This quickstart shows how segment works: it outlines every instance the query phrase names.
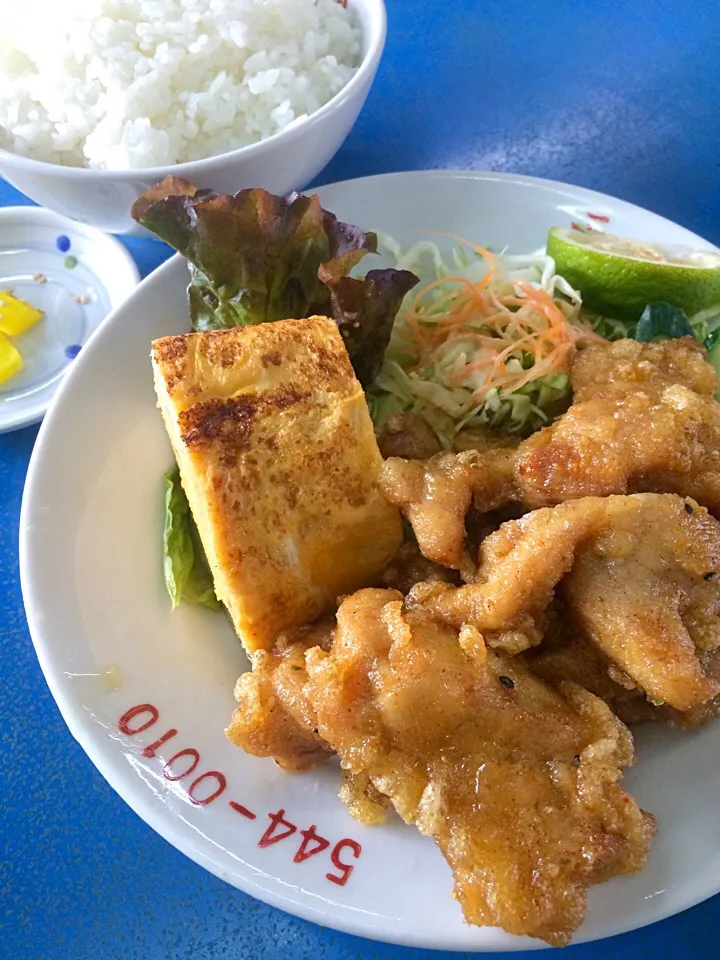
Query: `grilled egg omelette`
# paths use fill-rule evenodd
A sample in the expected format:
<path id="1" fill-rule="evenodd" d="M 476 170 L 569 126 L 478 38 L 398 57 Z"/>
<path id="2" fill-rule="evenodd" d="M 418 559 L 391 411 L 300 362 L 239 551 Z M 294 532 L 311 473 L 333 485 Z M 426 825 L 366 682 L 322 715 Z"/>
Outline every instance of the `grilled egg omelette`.
<path id="1" fill-rule="evenodd" d="M 336 603 L 338 597 L 374 582 L 402 543 L 400 512 L 385 501 L 377 482 L 381 459 L 361 385 L 355 375 L 336 324 L 323 316 L 161 338 L 151 344 L 155 386 L 164 420 L 178 462 L 181 478 L 213 575 L 216 594 L 227 607 L 238 635 L 248 651 L 270 648 L 279 631 L 311 620 Z"/>

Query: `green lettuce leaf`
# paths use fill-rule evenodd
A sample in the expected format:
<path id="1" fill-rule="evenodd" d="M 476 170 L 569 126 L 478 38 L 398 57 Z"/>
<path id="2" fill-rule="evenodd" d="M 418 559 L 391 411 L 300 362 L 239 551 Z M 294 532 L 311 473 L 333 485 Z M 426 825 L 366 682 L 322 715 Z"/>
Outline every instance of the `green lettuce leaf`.
<path id="1" fill-rule="evenodd" d="M 292 195 L 284 199 L 261 189 L 244 190 L 232 196 L 203 191 L 178 178 L 169 177 L 148 190 L 134 205 L 131 213 L 135 219 L 185 256 L 191 264 L 191 280 L 188 293 L 193 330 L 208 330 L 323 314 L 335 319 L 343 335 L 353 367 L 363 385 L 369 384 L 380 368 L 396 314 L 404 295 L 419 281 L 409 270 L 372 270 L 363 281 L 349 275 L 366 254 L 377 252 L 377 235 L 340 221 L 322 208 L 317 196 Z"/>
<path id="2" fill-rule="evenodd" d="M 634 339 L 644 342 L 689 336 L 694 337 L 693 330 L 685 313 L 680 309 L 665 301 L 659 301 L 648 304 L 637 322 L 633 335 Z"/>
<path id="3" fill-rule="evenodd" d="M 709 333 L 705 340 L 704 344 L 708 352 L 707 361 L 712 365 L 716 372 L 720 377 L 720 326 Z M 715 395 L 717 400 L 720 394 L 720 390 Z"/>
<path id="4" fill-rule="evenodd" d="M 200 604 L 213 609 L 220 609 L 221 605 L 215 594 L 211 574 L 189 506 L 186 496 L 180 482 L 179 470 L 175 467 L 165 474 L 164 574 L 166 586 L 172 602 L 173 609 L 181 602 Z"/>

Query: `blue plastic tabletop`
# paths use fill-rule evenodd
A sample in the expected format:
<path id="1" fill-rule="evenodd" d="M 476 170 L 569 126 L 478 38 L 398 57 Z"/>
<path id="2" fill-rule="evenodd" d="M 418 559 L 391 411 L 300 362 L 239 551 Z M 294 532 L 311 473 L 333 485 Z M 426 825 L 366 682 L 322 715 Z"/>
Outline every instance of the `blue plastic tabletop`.
<path id="1" fill-rule="evenodd" d="M 412 168 L 473 168 L 517 172 L 582 184 L 645 206 L 720 244 L 720 9 L 719 0 L 637 0 L 633 3 L 593 0 L 388 0 L 389 34 L 385 56 L 368 103 L 345 145 L 318 179 L 318 183 Z M 459 956 L 379 944 L 338 933 L 295 919 L 252 899 L 205 872 L 156 835 L 112 791 L 70 735 L 46 687 L 28 635 L 18 577 L 18 519 L 25 474 L 37 430 L 30 427 L 0 439 L 0 960 L 270 960 L 282 956 L 296 960 L 417 960 Z M 574 960 L 718 957 L 720 936 L 720 897 L 666 921 L 610 941 L 567 948 L 563 954 Z M 169 249 L 152 241 L 130 240 L 127 244 L 145 275 L 166 258 Z M 29 202 L 0 180 L 0 205 Z"/>

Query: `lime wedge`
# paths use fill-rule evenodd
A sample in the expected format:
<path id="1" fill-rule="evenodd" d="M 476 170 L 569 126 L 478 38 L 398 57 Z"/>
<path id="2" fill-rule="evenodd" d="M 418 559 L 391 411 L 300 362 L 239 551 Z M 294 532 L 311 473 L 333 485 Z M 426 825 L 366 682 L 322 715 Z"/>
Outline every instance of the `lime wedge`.
<path id="1" fill-rule="evenodd" d="M 554 227 L 548 235 L 547 252 L 555 261 L 557 272 L 580 292 L 584 306 L 589 310 L 632 322 L 638 319 L 649 302 L 665 301 L 682 310 L 689 316 L 720 303 L 720 253 L 677 247 L 667 248 L 598 232 L 585 232 Z"/>

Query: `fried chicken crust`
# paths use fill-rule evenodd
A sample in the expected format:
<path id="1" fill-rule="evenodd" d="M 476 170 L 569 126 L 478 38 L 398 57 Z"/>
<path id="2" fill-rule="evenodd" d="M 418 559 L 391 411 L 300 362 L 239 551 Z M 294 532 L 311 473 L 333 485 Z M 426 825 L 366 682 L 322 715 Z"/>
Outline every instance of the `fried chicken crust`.
<path id="1" fill-rule="evenodd" d="M 334 618 L 283 633 L 278 638 L 272 651 L 258 651 L 251 655 L 252 670 L 240 676 L 235 687 L 235 698 L 238 704 L 225 731 L 228 739 L 251 755 L 259 757 L 272 757 L 280 767 L 288 771 L 306 770 L 326 760 L 333 751 L 319 736 L 314 711 L 304 692 L 306 680 L 305 652 L 313 646 L 329 647 L 335 626 Z"/>
<path id="2" fill-rule="evenodd" d="M 586 498 L 531 512 L 518 520 L 508 522 L 483 542 L 477 582 L 455 590 L 447 589 L 426 600 L 429 611 L 457 627 L 467 623 L 484 632 L 527 618 L 537 627 L 561 580 L 572 616 L 603 655 L 654 700 L 687 712 L 720 693 L 719 685 L 705 673 L 698 653 L 714 651 L 720 644 L 720 524 L 695 502 L 669 494 L 639 494 L 601 498 Z M 489 644 L 493 644 L 492 634 L 485 634 Z"/>
<path id="3" fill-rule="evenodd" d="M 631 339 L 623 339 L 608 343 L 592 344 L 574 355 L 571 370 L 571 380 L 574 402 L 579 403 L 596 397 L 621 396 L 631 392 L 650 389 L 655 392 L 667 386 L 682 385 L 702 396 L 712 397 L 717 389 L 717 373 L 708 362 L 706 349 L 693 338 L 685 337 L 652 343 L 644 343 Z"/>
<path id="4" fill-rule="evenodd" d="M 587 639 L 572 621 L 568 610 L 563 632 L 563 640 L 556 646 L 546 646 L 546 642 L 523 655 L 532 672 L 548 682 L 556 684 L 565 680 L 573 681 L 605 701 L 616 716 L 631 727 L 639 723 L 658 722 L 684 729 L 690 729 L 704 725 L 717 716 L 720 711 L 720 694 L 686 711 L 679 711 L 665 704 L 650 702 L 640 687 L 603 655 L 599 648 Z M 698 656 L 704 675 L 715 682 L 720 681 L 720 648 L 708 653 L 700 652 Z"/>
<path id="5" fill-rule="evenodd" d="M 718 376 L 707 361 L 705 349 L 690 337 L 647 344 L 628 340 L 590 346 L 578 354 L 570 371 L 575 403 L 557 422 L 529 438 L 520 449 L 516 467 L 516 478 L 523 502 L 531 509 L 582 497 L 649 491 L 672 492 L 692 497 L 715 512 L 720 511 L 720 406 L 713 398 Z"/>
<path id="6" fill-rule="evenodd" d="M 672 492 L 695 499 L 720 517 L 720 407 L 713 395 L 718 386 L 716 373 L 706 359 L 705 349 L 690 337 L 649 344 L 628 340 L 592 345 L 577 354 L 570 370 L 575 403 L 553 424 L 533 435 L 514 449 L 473 451 L 459 454 L 446 453 L 409 466 L 395 458 L 384 461 L 380 483 L 386 498 L 400 508 L 413 527 L 422 551 L 429 559 L 458 569 L 467 564 L 464 516 L 472 502 L 478 510 L 487 511 L 515 502 L 530 510 L 584 497 L 643 492 Z"/>
<path id="7" fill-rule="evenodd" d="M 307 651 L 308 695 L 316 712 L 319 734 L 335 749 L 357 785 L 369 784 L 388 799 L 401 817 L 435 840 L 453 870 L 457 897 L 469 924 L 500 926 L 511 933 L 539 937 L 554 945 L 565 944 L 584 917 L 587 886 L 643 867 L 655 824 L 618 785 L 622 769 L 634 760 L 631 734 L 602 701 L 573 684 L 562 684 L 557 691 L 532 675 L 522 662 L 487 649 L 479 632 L 467 626 L 459 630 L 433 621 L 423 607 L 404 608 L 401 594 L 387 590 L 363 590 L 346 599 L 338 610 L 336 639 L 328 653 L 317 648 Z M 354 814 L 364 816 L 355 791 L 350 791 Z M 370 819 L 377 815 L 377 805 L 370 804 Z"/>
<path id="8" fill-rule="evenodd" d="M 430 581 L 440 581 L 459 586 L 460 578 L 456 572 L 450 569 L 439 565 L 424 557 L 416 543 L 406 542 L 401 547 L 382 575 L 382 585 L 386 587 L 399 590 L 402 594 L 407 594 L 415 584 Z"/>
<path id="9" fill-rule="evenodd" d="M 437 564 L 454 569 L 462 569 L 471 563 L 463 548 L 465 533 L 465 518 L 472 502 L 480 512 L 489 512 L 515 498 L 513 473 L 515 454 L 512 449 L 500 449 L 487 453 L 469 449 L 458 454 L 447 452 L 439 454 L 425 461 L 390 458 L 381 467 L 380 486 L 387 500 L 400 508 L 411 524 L 422 554 Z"/>

